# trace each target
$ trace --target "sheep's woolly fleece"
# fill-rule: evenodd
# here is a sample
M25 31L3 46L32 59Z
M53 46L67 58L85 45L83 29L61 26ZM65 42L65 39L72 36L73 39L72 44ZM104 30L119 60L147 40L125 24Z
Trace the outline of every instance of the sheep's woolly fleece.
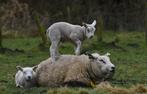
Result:
M51 58L45 60L38 65L37 72L37 80L39 85L41 86L54 87L58 87L63 86L68 84L68 86L83 86L91 86L91 82L96 81L98 83L104 79L106 75L101 72L100 68L97 68L97 63L91 62L88 56L84 55L79 56L73 55L62 55L56 63L51 63Z

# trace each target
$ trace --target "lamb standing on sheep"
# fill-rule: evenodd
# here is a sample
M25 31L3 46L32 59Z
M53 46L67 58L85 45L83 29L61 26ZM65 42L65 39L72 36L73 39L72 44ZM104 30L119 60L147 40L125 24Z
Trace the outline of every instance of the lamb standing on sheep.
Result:
M112 77L114 73L115 67L111 62L108 56L109 54L102 55L102 56L96 53L93 54L83 55L78 56L74 55L61 55L59 59L55 62L57 63L51 63L51 58L48 59L44 61L39 64L37 70L36 69L37 75L37 81L40 86L54 87L65 86L91 86L91 83L97 82L98 83L105 79L110 78Z
M36 74L35 69L36 71L37 66L32 67L28 67L22 68L21 66L17 66L18 71L15 76L15 79L16 87L25 88L30 88L36 85Z
M92 38L94 36L96 21L95 19L92 24L85 24L84 22L83 26L70 24L70 23L63 22L59 22L55 23L48 28L47 31L47 37L49 37L51 42L50 50L50 54L52 59L52 62L55 62L59 57L58 46L60 42L69 41L70 41L74 44L76 45L75 54L78 55L80 54L80 52L82 41L84 41L86 37L88 38Z

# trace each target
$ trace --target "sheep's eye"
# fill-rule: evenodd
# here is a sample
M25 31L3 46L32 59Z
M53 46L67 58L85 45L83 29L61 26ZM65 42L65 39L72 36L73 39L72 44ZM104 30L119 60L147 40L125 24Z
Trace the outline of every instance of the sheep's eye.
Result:
M105 64L107 63L105 61L101 59L102 60L99 60Z
M90 32L90 28L87 28L87 32L89 33Z

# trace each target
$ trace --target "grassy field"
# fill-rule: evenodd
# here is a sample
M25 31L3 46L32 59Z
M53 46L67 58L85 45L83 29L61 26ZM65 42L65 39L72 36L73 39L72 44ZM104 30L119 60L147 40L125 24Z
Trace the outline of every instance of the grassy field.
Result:
M123 87L128 88L132 86L133 85L142 84L143 86L147 86L147 46L145 46L144 32L120 32L114 33L110 32L106 32L103 36L103 42L97 42L95 37L91 40L86 40L84 43L82 50L84 53L84 51L95 52L95 51L100 53L101 54L105 54L106 52L110 52L111 54L111 60L116 66L116 72L113 79L110 83L113 87ZM14 78L13 76L16 72L16 65L27 66L32 66L37 64L41 61L44 60L49 57L49 51L48 49L44 49L40 50L38 46L41 42L41 38L15 38L13 39L4 39L3 44L4 47L7 48L14 50L15 51L9 51L1 52L0 55L0 94L46 94L48 91L48 94L79 94L110 94L110 92L109 91L92 89L93 88L60 88L56 89L42 88L43 87L37 88L32 88L27 90L21 89L19 89L15 87ZM60 52L66 54L74 54L73 45L67 43L65 44L60 46ZM17 51L17 49L22 50L24 51ZM118 93L114 93L117 94L121 94L122 92ZM141 93L144 94L146 93Z

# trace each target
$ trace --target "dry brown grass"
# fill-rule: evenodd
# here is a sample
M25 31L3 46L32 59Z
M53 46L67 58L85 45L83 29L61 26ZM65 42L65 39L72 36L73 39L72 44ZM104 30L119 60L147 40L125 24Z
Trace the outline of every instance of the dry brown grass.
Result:
M63 88L51 89L49 90L47 94L77 94L70 89L65 87L64 87Z
M104 82L100 83L99 85L97 85L95 89L98 91L102 90L105 91L109 92L111 94L147 94L147 87L141 84L134 85L129 88L121 87L113 86L108 82Z
M59 88L49 89L47 94L147 94L147 87L143 85L140 84L134 85L128 88L125 87L113 86L108 82L102 82L93 89L89 88L90 89L86 88L71 88L65 87Z

